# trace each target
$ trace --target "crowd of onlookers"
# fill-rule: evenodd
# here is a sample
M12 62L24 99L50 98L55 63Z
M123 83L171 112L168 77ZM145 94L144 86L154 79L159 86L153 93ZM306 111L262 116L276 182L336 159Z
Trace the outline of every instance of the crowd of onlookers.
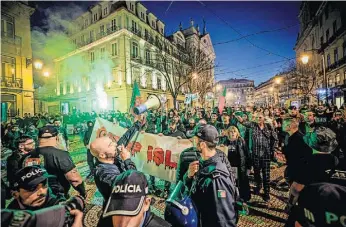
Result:
M285 211L289 214L286 226L323 226L327 223L342 226L346 209L345 200L346 188L346 104L340 107L323 105L307 106L271 107L258 107L246 106L218 108L189 108L182 110L171 109L167 113L162 110L150 110L140 117L132 114L115 111L83 113L77 112L68 115L24 114L23 118L17 117L1 124L2 155L10 155L7 159L7 183L2 177L2 183L15 196L8 208L33 210L58 204L70 197L68 191L72 187L79 192L81 199L73 198L78 202L87 196L84 183L69 154L69 134L79 134L87 150L87 160L90 170L87 181L94 182L104 198L103 213L98 226L129 226L132 222L137 224L130 226L235 226L238 219L238 213L249 214L249 204L253 194L262 196L264 204L271 207L270 182L271 164L279 158L286 166L284 175L289 197ZM90 141L94 123L97 117L102 118L128 129L123 138L129 140L137 131L191 140L194 145L181 153L176 176L176 188L172 190L171 183L166 181L161 196L167 198L165 221L150 213L150 199L148 195L154 191L155 179L152 175L148 182L142 173L137 172L129 151L118 141L113 141L109 138L99 138L94 141ZM185 212L178 203L194 207L195 216L185 215L185 225L178 213ZM77 224L81 214L71 209ZM177 192L177 187L184 196L178 198L172 191ZM2 186L3 198L11 198ZM254 180L255 186L251 191L250 178ZM198 219L198 225L192 225L194 219Z

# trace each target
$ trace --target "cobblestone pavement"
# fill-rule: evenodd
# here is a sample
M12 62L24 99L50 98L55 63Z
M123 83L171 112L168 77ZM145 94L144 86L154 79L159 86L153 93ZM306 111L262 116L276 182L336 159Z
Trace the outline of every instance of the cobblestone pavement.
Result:
M260 196L252 195L249 205L250 214L245 216L241 215L238 224L239 227L252 226L284 226L287 216L283 211L285 206L285 202L288 196L288 192L286 190L273 186L270 193L271 196L270 205L266 206ZM94 183L87 183L86 188L88 196L86 200L86 207L84 221L84 226L88 227L95 226L101 214L102 196L98 191ZM71 138L70 153L79 171L81 172L83 179L88 175L89 169L86 160L86 151L78 137ZM165 206L164 199L153 195L152 211L156 214L162 217ZM285 167L278 167L271 170L271 178L272 182L278 181L282 182L283 171ZM156 188L163 188L164 181L157 180L155 184ZM75 191L71 191L71 195L75 193Z

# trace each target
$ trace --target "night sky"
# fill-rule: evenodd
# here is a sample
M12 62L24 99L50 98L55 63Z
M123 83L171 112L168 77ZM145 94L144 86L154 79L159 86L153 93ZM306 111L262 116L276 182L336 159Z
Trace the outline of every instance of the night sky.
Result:
M167 1L146 1L142 3L148 8L148 11L153 13L166 24L166 34L169 35L179 29L179 23L182 22L184 28L190 26L190 18L193 18L195 25L198 24L202 32L204 18L213 43L216 54L216 60L217 68L215 74L216 80L220 80L232 78L244 78L255 80L256 85L272 77L287 65L287 58L295 58L295 53L293 50L299 29L297 16L299 12L300 2L219 2L203 1L202 3L198 1L183 2L179 1L175 2ZM58 7L68 7L69 2L30 2L37 5L37 9L31 18L32 26L37 26L42 27L44 24L44 14L42 9ZM286 29L274 32L265 33L249 37L234 41L243 35L253 34L262 31L275 30L275 29L286 28ZM95 2L74 2L74 4L80 6L83 10ZM227 41L232 41L225 44L217 44ZM266 49L266 51L260 49Z

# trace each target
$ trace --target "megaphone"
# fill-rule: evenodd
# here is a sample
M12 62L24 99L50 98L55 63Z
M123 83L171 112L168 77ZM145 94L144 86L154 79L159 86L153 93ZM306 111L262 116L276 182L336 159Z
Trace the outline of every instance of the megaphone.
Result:
M145 103L138 106L134 108L134 113L137 115L141 114L145 112L150 109L156 109L160 108L161 104L160 100L157 96L152 94L153 95L150 95Z

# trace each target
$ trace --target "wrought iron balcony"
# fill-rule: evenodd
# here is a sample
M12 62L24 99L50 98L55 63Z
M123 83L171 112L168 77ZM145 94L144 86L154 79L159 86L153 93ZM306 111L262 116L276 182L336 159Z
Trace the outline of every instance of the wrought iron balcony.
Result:
M1 41L4 42L19 46L21 46L22 42L22 41L21 37L8 33L4 32L1 32Z

